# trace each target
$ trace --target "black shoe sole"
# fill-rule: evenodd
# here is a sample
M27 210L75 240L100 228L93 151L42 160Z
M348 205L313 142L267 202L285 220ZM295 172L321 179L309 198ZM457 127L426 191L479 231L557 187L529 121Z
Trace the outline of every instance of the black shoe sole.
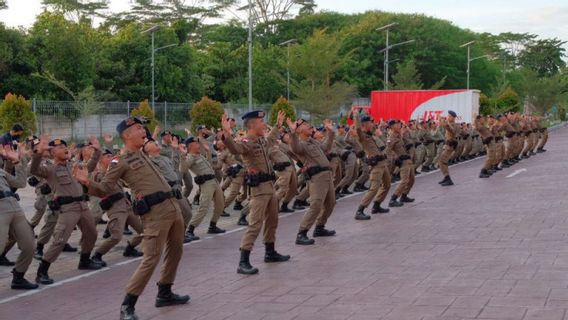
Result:
M295 244L298 245L314 245L315 243L315 242L312 238L311 241L296 241Z
M176 301L160 302L161 303L157 302L155 303L155 307L158 308L170 306L181 305L187 304L190 300L191 299L187 299L187 300L180 301Z
M266 263L275 263L286 262L290 260L290 256L283 256L283 258L275 259L269 259L265 258L264 261Z
M34 285L36 286L27 287L11 286L11 289L14 290L34 290L39 288L39 286L38 285Z
M244 270L240 268L238 268L237 271L238 274L249 275L253 275L258 274L259 270L256 268L255 268L248 270Z

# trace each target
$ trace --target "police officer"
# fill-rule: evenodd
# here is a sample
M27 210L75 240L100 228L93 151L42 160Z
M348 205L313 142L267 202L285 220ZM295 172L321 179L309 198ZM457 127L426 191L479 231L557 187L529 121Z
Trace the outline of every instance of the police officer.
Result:
M299 158L303 164L303 173L306 176L310 198L310 205L300 225L296 240L296 244L301 245L311 245L315 243L314 239L309 239L307 233L314 224L316 225L313 235L315 237L335 236L335 230L326 230L325 225L333 210L336 202L333 181L333 176L329 161L326 155L331 149L333 145L335 135L331 120L325 120L324 124L327 134L326 140L322 143L312 138L313 126L303 119L299 119L295 122L287 118L288 127L290 128L290 146L292 150Z
M92 181L88 177L88 172L84 169L75 169L75 177L89 188L89 192L95 192L102 195L111 194L115 189L117 182L121 179L131 188L134 198L135 213L141 216L144 232L144 238L142 244L144 256L142 261L130 279L126 289L126 294L121 307L120 320L133 320L138 319L135 313L135 305L139 296L147 284L159 262L163 251L166 252L158 286L158 293L155 304L156 307L184 304L190 300L189 296L179 296L171 291L179 262L183 253L183 243L184 237L183 220L180 207L170 186L153 163L141 150L148 136L142 120L137 118L128 118L118 124L117 130L125 145L126 153L111 160L110 168L101 182Z
M20 161L20 154L12 149L12 145L6 145L0 149L0 156L6 161L11 162L14 167L14 175L0 168L0 252L3 252L9 239L9 233L13 234L13 236L21 251L12 271L13 276L11 286L12 289L19 289L28 290L38 288L38 285L31 283L24 278L24 276L33 258L34 242L33 232L17 199L15 193L12 192L12 188L21 188L25 187L26 181L26 176L24 163Z
M17 149L18 145L19 139L23 134L24 133L24 129L22 125L18 124L14 124L9 132L5 133L4 135L0 136L0 145L4 146L8 145L12 147L13 149Z
M492 167L494 160L495 162L494 156L495 152L494 143L494 138L490 130L486 127L485 118L481 115L477 115L475 122L475 127L477 131L478 131L485 146L487 151L487 156L484 164L481 170L479 178L488 178L491 176L491 172L489 171Z
M232 136L232 129L225 113L222 118L223 140L226 146L233 154L241 155L247 174L246 183L250 189L249 214L249 224L242 239L240 247L241 254L237 273L250 275L258 273L258 269L250 265L250 253L258 236L264 225L265 263L289 261L290 255L280 255L275 249L276 231L278 223L278 201L274 192L274 178L273 169L268 157L268 148L276 143L285 115L282 111L278 113L277 123L265 139L265 133L266 125L264 121L265 113L261 111L254 111L243 115L244 125L247 129L247 135L240 141L235 141Z
M70 159L71 155L64 140L56 139L48 142L48 136L43 136L32 157L30 173L36 176L46 179L54 191L54 199L51 206L52 210L59 211L52 242L43 256L37 271L36 282L48 285L54 282L48 275L49 267L57 258L62 251L75 226L78 226L82 233L80 262L78 268L82 270L93 270L100 269L102 265L91 260L90 255L95 243L97 235L95 223L88 206L88 198L79 182L73 177ZM49 149L53 160L53 164L41 164L43 159L43 152ZM92 142L95 148L98 148L98 142L95 138Z
M205 159L202 155L202 143L196 138L190 137L185 140L188 152L187 166L195 176L194 181L199 186L200 190L199 202L200 206L190 222L187 237L192 241L200 239L194 235L194 230L199 226L209 211L213 205L213 214L211 218L208 233L215 234L225 233L225 230L219 228L216 224L223 211L225 205L223 193L215 176L214 170L210 162Z
M411 141L405 141L403 135L401 123L397 120L390 120L388 123L390 130L387 142L387 149L391 149L395 156L395 164L400 170L400 182L397 188L392 195L389 203L389 207L398 207L403 205L403 203L409 203L414 201L414 199L407 196L414 184L415 174L412 160L408 151L414 148L407 148ZM400 201L397 200L400 196Z
M445 186L450 186L454 184L450 176L448 167L450 159L454 156L458 147L458 142L459 124L455 123L456 116L458 115L452 110L448 111L448 116L447 121L444 117L440 119L440 125L444 130L445 141L444 148L439 160L439 166L441 171L444 176L443 180L439 182L440 185Z
M367 164L371 167L370 176L370 189L364 194L354 219L361 220L367 220L371 218L364 213L365 208L373 201L373 207L371 213L376 214L388 213L389 209L381 208L381 203L386 197L391 185L390 171L388 170L387 159L385 152L386 147L381 140L374 136L374 127L373 120L369 115L354 116L358 138L361 145L367 156Z

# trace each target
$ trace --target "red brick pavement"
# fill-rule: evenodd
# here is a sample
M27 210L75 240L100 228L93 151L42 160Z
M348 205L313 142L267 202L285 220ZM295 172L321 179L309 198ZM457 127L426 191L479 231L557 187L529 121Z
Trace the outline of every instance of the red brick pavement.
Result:
M153 308L153 299L156 293L155 278L139 300L137 311L142 319L390 319L446 319L565 319L568 306L568 235L566 179L568 175L566 157L568 129L561 129L552 135L548 152L528 159L487 179L477 178L481 161L477 160L450 168L456 187L442 188L436 182L442 178L436 173L418 178L411 196L417 199L416 203L392 210L391 214L372 217L371 221L354 221L353 213L358 204L359 195L339 201L328 225L339 232L335 237L316 240L316 245L307 247L293 245L301 214L286 215L279 221L277 249L292 256L291 262L271 265L262 263L263 251L259 240L251 262L261 270L259 275L246 277L236 274L239 244L242 230L188 245L179 269L174 291L192 295L189 305L159 309ZM137 263L114 264L127 261L117 257L108 269L93 273L71 270L54 276L60 285L21 295L4 287L0 291L0 319L117 319L124 288Z

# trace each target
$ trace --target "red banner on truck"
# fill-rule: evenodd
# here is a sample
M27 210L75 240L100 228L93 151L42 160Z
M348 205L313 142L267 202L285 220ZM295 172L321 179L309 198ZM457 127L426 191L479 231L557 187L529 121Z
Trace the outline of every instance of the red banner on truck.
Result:
M441 116L447 116L447 111L452 110L458 114L458 121L471 123L472 121L479 112L479 90L401 90L399 91L373 91L371 94L371 101L368 112L373 116L376 121L393 119L397 119L407 121L411 119L418 120L427 120L432 119L436 120Z

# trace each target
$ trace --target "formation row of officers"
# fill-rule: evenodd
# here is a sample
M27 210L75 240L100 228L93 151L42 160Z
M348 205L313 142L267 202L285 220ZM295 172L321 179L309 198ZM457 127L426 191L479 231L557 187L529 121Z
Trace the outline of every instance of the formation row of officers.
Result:
M117 132L124 144L123 150L113 150L113 137L106 134L103 145L94 136L83 144L71 147L64 140L32 137L18 143L24 129L18 125L1 138L0 166L0 264L14 266L11 288L16 289L32 289L54 283L48 271L62 251L77 250L67 243L76 226L81 232L79 269L94 270L107 266L102 257L122 240L122 236L132 228L136 234L129 239L123 256L144 258L129 281L119 319L139 319L133 309L164 252L164 262L158 287L156 307L188 303L190 297L174 294L171 289L183 251L183 243L199 240L194 231L210 213L208 234L225 233L216 224L230 206L241 213L238 224L247 226L240 247L238 273L250 275L259 272L250 262L250 254L256 239L262 231L266 263L287 261L291 256L278 253L275 248L278 213L307 208L296 236L296 245L313 245L316 237L334 236L337 232L326 227L337 199L355 192L365 192L354 215L355 220L368 220L372 217L364 211L371 205L370 214L381 214L415 200L409 197L417 174L439 169L443 173L442 186L454 185L448 169L453 164L486 155L479 177L488 178L495 172L544 150L549 135L538 117L510 113L493 117L478 116L473 123L459 123L457 114L452 111L438 120L400 122L396 120L376 123L369 115L353 109L352 125L334 125L328 119L319 128L302 119L291 120L280 111L275 125L270 127L264 122L265 114L260 110L243 115L245 131L236 131L234 120L224 114L219 131L199 126L195 134L184 139L168 131L150 133L143 118L128 118L117 125ZM36 211L31 220L27 220L19 203L17 190L27 185L34 187L37 196L34 206ZM24 276L34 257L40 261L34 283L27 281ZM97 245L96 224L101 222L105 213L108 219L104 240ZM5 255L17 243L21 251L15 263L8 260ZM393 181L400 181L389 200L385 202ZM35 241L33 229L39 225L42 217L45 221ZM188 198L194 189L196 195L192 201ZM193 213L191 202L199 207Z

